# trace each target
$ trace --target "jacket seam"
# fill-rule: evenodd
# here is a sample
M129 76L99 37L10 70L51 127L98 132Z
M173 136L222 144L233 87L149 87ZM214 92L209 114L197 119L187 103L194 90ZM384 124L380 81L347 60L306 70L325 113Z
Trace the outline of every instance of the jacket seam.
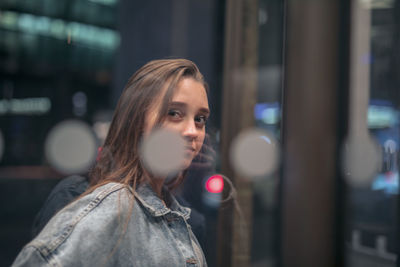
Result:
M61 267L63 266L59 263L57 261L54 257L51 257L51 255L44 255L39 247L34 245L35 244L30 244L32 245L27 245L26 248L31 247L33 248L35 253L37 253L40 258L48 265L54 267Z

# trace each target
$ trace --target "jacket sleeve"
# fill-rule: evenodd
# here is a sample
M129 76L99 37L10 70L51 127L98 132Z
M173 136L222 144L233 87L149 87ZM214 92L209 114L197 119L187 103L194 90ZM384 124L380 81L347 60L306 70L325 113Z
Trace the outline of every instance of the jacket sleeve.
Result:
M89 183L86 177L77 175L73 175L62 179L54 188L49 195L47 199L39 212L35 217L31 232L32 232L32 239L37 236L47 223L57 212L77 198L80 195L88 188Z
M34 247L30 246L25 246L21 252L20 252L12 265L12 267L21 267L40 266L38 267L45 266L51 266L43 257L38 250ZM55 266L57 265L52 265Z

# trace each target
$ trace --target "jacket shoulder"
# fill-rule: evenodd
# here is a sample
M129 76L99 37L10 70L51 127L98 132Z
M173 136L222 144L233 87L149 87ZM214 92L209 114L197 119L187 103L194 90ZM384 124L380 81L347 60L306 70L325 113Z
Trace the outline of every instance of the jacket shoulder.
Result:
M107 229L113 228L116 221L120 222L125 213L124 210L128 208L129 200L134 198L129 188L122 184L114 183L110 183L96 189L95 191L71 203L56 214L49 222L37 237L26 246L21 253L23 255L25 249L32 251L34 249L45 259L61 246L68 250L80 242L83 236L86 241L93 240L89 243L95 242L99 233L103 232L108 233Z
M12 267L19 267L40 266L57 266L57 264L52 264L48 262L45 258L43 258L41 254L35 247L27 245L21 252L15 260L12 265Z

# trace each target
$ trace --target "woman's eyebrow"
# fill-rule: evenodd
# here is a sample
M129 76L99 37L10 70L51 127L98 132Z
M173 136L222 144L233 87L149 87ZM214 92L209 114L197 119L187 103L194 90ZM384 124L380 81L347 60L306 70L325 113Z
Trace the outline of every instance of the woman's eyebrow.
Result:
M174 102L170 102L170 106L174 106L185 107L188 105L186 103L182 102L172 101Z
M173 107L180 107L185 108L189 105L187 103L183 102L175 101L171 101L169 105ZM199 112L206 114L204 115L208 115L210 114L210 110L209 109L205 107L201 107L199 110Z
M210 110L207 108L201 108L198 110L202 113L203 113L208 116L210 114Z

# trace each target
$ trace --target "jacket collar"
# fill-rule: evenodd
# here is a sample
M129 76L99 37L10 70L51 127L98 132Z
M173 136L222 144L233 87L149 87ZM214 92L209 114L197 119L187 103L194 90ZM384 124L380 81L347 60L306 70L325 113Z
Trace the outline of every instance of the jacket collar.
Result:
M151 186L147 182L138 186L134 194L137 199L142 205L152 216L157 217L165 215L171 212L177 212L185 218L186 220L189 219L191 211L190 208L184 207L179 204L174 196L169 192L167 188L163 187L163 193L171 200L169 208L165 206L162 201L153 190Z

